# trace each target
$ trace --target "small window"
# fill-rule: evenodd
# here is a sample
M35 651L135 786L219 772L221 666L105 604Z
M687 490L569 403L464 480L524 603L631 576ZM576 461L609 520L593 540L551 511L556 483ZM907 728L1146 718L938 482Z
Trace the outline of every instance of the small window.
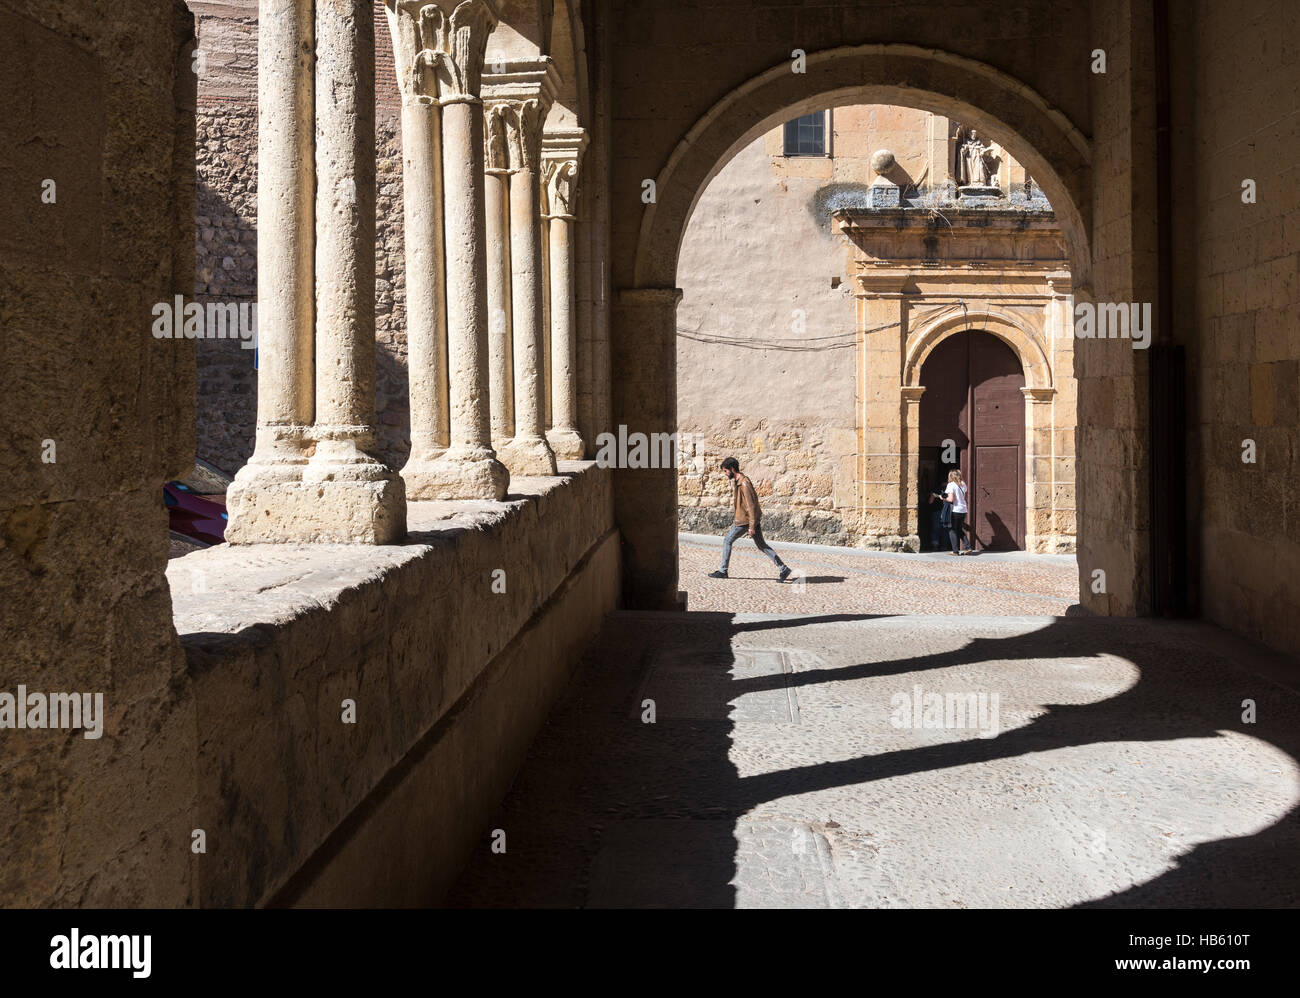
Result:
M786 123L784 130L784 156L827 156L826 143L826 112L822 111L800 117Z

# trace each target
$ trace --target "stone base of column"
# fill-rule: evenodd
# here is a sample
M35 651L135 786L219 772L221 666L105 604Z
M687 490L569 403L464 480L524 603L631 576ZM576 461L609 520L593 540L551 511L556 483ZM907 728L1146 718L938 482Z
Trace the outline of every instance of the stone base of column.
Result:
M385 544L399 541L406 533L405 494L402 480L389 471L387 479L375 481L322 481L268 482L255 480L231 485L227 498L227 506L230 518L224 535L230 544L289 543Z
M517 435L498 454L512 475L523 477L528 476L553 476L557 475L556 456L546 439L539 437L525 437Z
M585 444L577 430L572 428L560 428L556 427L547 431L546 435L547 441L558 460L581 460L585 455Z
M402 469L401 476L405 482L407 499L412 500L468 500L473 499L499 501L506 496L511 471L488 450L473 450L453 447L433 461L410 462Z
M386 544L400 540L406 533L405 492L401 479L350 439L320 439L310 460L292 438L304 432L301 428L291 431L268 431L267 443L237 475L227 493L228 522L224 539L231 544L276 543L319 543ZM313 437L319 428L310 430Z

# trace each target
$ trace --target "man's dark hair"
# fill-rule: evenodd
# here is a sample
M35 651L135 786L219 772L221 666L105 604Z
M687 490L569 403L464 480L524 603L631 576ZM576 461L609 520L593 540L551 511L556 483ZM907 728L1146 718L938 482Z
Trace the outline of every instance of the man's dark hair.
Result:
M726 457L721 463L721 467L724 469L739 472L740 467L736 458L732 457Z

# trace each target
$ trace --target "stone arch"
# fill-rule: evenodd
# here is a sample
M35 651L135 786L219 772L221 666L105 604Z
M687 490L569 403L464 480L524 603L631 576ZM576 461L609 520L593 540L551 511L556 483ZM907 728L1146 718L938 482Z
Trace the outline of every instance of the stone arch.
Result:
M1039 337L1017 320L1005 313L989 310L978 310L944 315L932 320L911 337L904 364L903 383L904 387L923 387L920 378L923 364L939 343L955 333L966 329L988 332L1004 342L1015 352L1025 373L1026 387L1030 389L1049 389L1053 387L1051 365Z
M893 104L913 107L952 117L990 133L1036 177L1054 206L1065 237L1076 288L1088 294L1090 266L1090 144L1078 128L1029 86L986 64L939 50L904 44L874 44L842 47L807 53L804 73L795 73L787 60L739 86L719 101L683 136L656 177L656 201L645 206L637 238L633 271L635 288L674 288L679 248L695 204L711 180L740 149L782 120L817 109L854 104Z

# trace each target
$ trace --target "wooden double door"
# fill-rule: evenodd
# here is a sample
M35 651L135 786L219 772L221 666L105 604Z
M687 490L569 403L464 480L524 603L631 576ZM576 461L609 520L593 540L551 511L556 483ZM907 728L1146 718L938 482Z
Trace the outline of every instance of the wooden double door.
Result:
M1024 548L1025 514L1025 410L1023 369L1015 352L1000 339L984 331L961 331L945 339L933 350L922 366L919 438L921 466L918 470L923 514L921 521L923 541L933 506L927 509L926 497L945 488L949 469L959 468L967 485L970 510L968 520L978 549L1013 550Z

